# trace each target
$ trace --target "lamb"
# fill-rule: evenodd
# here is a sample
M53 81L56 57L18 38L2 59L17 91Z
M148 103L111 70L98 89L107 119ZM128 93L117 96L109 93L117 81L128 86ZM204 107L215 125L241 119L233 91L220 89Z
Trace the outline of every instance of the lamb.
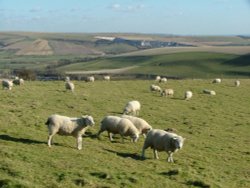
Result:
M184 142L185 138L182 137L177 135L178 134L168 132L163 130L155 129L153 129L148 133L143 145L142 152L142 158L145 158L145 150L149 147L151 147L153 150L155 159L159 159L157 151L165 151L168 153L168 157L167 161L170 162L174 162L173 157L173 153L176 152L183 147Z
M95 123L93 117L88 115L77 118L72 118L64 116L58 115L59 114L56 114L49 116L46 123L45 123L48 127L49 134L48 141L48 146L51 147L52 137L56 134L68 136L72 136L76 138L77 142L77 149L80 150L82 149L82 136L85 132L90 126L94 126Z
M150 91L152 91L161 92L162 90L159 86L152 84L150 87Z
M212 90L205 89L204 88L203 93L211 95L216 95L216 92Z
M163 77L165 78L161 78L159 81L159 82L166 83L167 82L167 78Z
M155 81L160 81L161 77L160 76L156 76Z
M139 132L140 135L141 133L144 137L145 138L147 133L151 130L152 130L152 126L147 123L144 119L132 116L127 115L123 115L120 117L124 118L129 119L135 126Z
M75 88L74 83L73 83L69 81L65 83L65 86L66 90L71 90L73 92Z
M161 96L173 96L174 94L174 90L172 89L166 89L161 92Z
M138 140L139 136L139 132L135 126L130 120L116 116L105 116L101 122L100 129L97 135L98 138L100 138L100 134L105 131L107 131L109 136L110 141L113 141L112 134L120 134L122 138L122 142L124 143L124 136L130 136L134 143L135 142Z
M13 86L13 82L9 80L2 80L2 85L3 89L11 90Z
M131 101L126 104L123 111L123 114L126 114L139 115L139 113L141 106L139 101L134 101L136 100L132 101Z
M186 91L185 94L184 98L185 96L185 100L188 100L192 98L193 94L191 91Z
M235 86L238 87L240 86L240 81L238 80L235 81Z
M94 76L90 76L86 78L86 81L89 82L94 82L95 80Z
M24 84L24 80L22 78L16 77L15 78L12 82L14 83L12 84L19 85L23 85Z
M221 79L219 78L217 78L213 80L212 83L221 83Z
M106 81L110 81L110 76L106 75L107 76L103 76L103 79Z

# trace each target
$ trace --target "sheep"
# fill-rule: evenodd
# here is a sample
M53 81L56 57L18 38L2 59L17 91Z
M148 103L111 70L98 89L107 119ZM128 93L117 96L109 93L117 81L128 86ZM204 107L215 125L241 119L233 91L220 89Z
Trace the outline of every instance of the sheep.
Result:
M9 80L2 80L2 85L3 89L11 90L13 86L13 82Z
M103 76L103 79L106 81L110 81L110 76L106 75L107 76Z
M107 131L109 136L109 140L112 141L113 141L112 134L120 134L122 138L122 142L124 143L124 136L130 136L134 143L135 142L138 140L139 136L139 132L135 126L130 120L116 116L107 116L102 119L99 132L98 131L97 136L100 140L100 134L105 131Z
M69 82L70 81L70 77L68 76L65 77L65 82Z
M173 96L174 94L174 90L172 89L166 89L161 92L161 96Z
M86 78L86 81L89 82L94 82L95 80L94 76L90 76Z
M186 99L184 100L188 100L192 98L193 94L191 91L186 91L185 94L184 98Z
M155 81L160 81L161 77L160 76L156 76Z
M168 132L163 130L158 129L154 129L150 131L149 132L144 142L144 144L142 150L142 158L145 158L145 150L149 147L151 147L153 150L155 159L159 159L157 151L166 151L168 154L167 162L174 162L173 157L173 153L176 152L183 147L184 142L185 138L182 137L177 135L178 134Z
M211 95L216 95L216 92L212 90L205 89L204 88L203 93Z
M139 115L139 113L141 106L139 101L135 101L135 100L133 101L129 101L125 106L123 112L123 114L126 114Z
M235 81L235 86L238 87L240 86L240 81L238 80Z
M139 132L140 135L141 133L144 137L145 138L147 133L151 130L152 130L152 126L147 123L144 119L132 116L127 115L123 115L120 117L124 118L129 119L135 126Z
M221 83L222 80L219 78L217 78L213 80L212 83Z
M12 84L19 85L23 85L24 84L24 80L21 78L15 77L15 78L12 82L14 83Z
M159 81L160 83L163 82L161 83L166 83L167 82L167 78L163 77L165 78L161 78Z
M162 90L159 86L152 84L150 87L150 91L152 91L161 92Z
M73 83L69 81L65 83L65 86L66 90L69 90L73 92L75 88L74 83Z
M82 136L85 132L90 126L94 126L95 123L93 117L88 115L77 118L72 118L64 116L58 115L59 114L56 114L49 116L46 123L45 123L48 127L49 134L48 141L48 146L51 147L52 137L56 134L68 136L72 136L76 138L77 142L77 149L80 150L82 149Z

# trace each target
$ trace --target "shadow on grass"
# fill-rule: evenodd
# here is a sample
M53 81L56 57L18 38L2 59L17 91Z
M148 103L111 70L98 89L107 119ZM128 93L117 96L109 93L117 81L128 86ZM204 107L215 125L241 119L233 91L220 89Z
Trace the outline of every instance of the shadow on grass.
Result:
M145 160L145 159L141 157L141 156L136 153L131 153L117 152L113 150L105 149L103 149L109 152L114 153L119 156L125 158L130 158L136 160L141 160L141 161Z
M2 140L16 142L20 142L26 144L47 144L47 142L43 142L35 140L28 139L24 138L17 138L7 135L0 135L0 139Z

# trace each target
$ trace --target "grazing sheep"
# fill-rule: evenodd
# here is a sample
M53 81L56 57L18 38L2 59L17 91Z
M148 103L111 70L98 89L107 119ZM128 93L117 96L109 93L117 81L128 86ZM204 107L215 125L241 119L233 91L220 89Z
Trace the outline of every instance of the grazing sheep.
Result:
M238 87L240 86L240 81L238 80L235 81L235 86Z
M134 143L135 142L138 140L139 136L139 132L133 123L129 120L128 119L115 116L106 116L101 122L100 129L97 135L98 137L99 138L100 138L100 134L105 131L107 131L109 136L110 141L113 141L112 134L120 134L122 138L122 142L124 143L124 136L130 136Z
M141 106L139 101L131 101L127 103L124 108L123 113L124 114L129 114L131 113L133 115L139 115L139 113Z
M76 138L77 140L77 146L78 150L81 150L82 148L82 136L89 127L90 126L94 126L95 123L93 117L88 115L80 117L81 118L72 118L55 114L50 116L49 116L46 123L45 123L48 127L49 135L48 142L48 146L51 147L52 137L56 134L68 136L72 136Z
M140 135L141 133L144 137L145 138L147 133L151 130L152 130L152 126L149 125L144 119L132 116L127 115L123 115L120 117L124 118L129 119L135 126L139 132Z
M160 81L161 77L160 76L156 76L155 81Z
M213 80L212 83L221 83L221 79L219 78L217 78Z
M167 81L167 78L163 77L165 78L161 78L159 81L159 82L164 83L168 82Z
M204 88L203 93L211 95L216 95L216 92L212 90L205 89Z
M172 89L166 89L161 92L161 96L173 96L174 94L174 90Z
M3 89L11 90L13 86L13 82L9 80L2 80L2 85Z
M152 91L161 92L162 90L159 86L152 84L150 87L150 91Z
M66 90L71 90L73 92L75 88L74 83L73 83L69 81L65 83L65 86Z
M107 75L102 78L106 81L110 81L110 76Z
M191 91L186 91L185 94L184 98L185 96L185 100L188 100L192 98L193 94Z
M90 76L86 78L86 81L89 82L94 82L95 80L94 76Z
M14 82L12 83L16 85L20 85L24 84L24 80L22 78L16 77L15 78L12 82Z
M184 141L186 139L174 133L167 132L163 130L156 129L152 129L154 130L149 131L145 140L144 143L142 150L142 158L145 158L145 150L149 147L151 147L153 150L155 159L159 159L157 151L165 151L168 153L168 157L167 161L170 162L174 162L173 159L173 153L177 151L183 147Z

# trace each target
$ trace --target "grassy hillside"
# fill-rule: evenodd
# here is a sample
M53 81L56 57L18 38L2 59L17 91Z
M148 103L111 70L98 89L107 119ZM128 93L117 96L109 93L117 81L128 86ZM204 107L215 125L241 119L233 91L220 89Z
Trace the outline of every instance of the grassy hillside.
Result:
M14 87L12 91L0 90L1 99L0 104L0 186L5 187L115 187L219 187L245 188L250 186L249 176L250 172L249 133L250 121L249 117L250 111L249 95L250 79L241 79L241 86L237 89L233 84L234 80L226 79L220 84L211 84L211 80L169 80L167 84L160 84L162 88L168 87L175 89L175 96L171 98L164 98L155 93L149 92L149 86L155 81L114 81L108 82L100 81L89 83L74 81L76 88L75 93L65 92L64 83L59 81L51 82L26 82L22 87ZM110 143L106 133L101 134L101 140L96 139L95 135L98 131L101 119L107 115L120 115L126 102L134 99L140 100L142 106L140 117L149 122L153 127L162 129L170 127L177 129L178 134L186 138L183 149L174 154L175 164L166 163L167 153L159 153L160 160L153 160L153 153L151 149L146 150L146 160L139 159L144 138L140 137L138 143L131 143L128 138L123 145L120 138L117 134L115 142ZM47 129L44 123L49 115L55 113L75 117L87 114L94 116L96 125L87 132L83 139L83 149L79 152L75 147L75 139L71 137L64 137L56 135L54 139L54 144L51 149L46 145L47 139ZM183 95L186 90L192 90L195 96L189 101L183 100ZM209 96L201 93L203 89L212 89L216 91L217 96Z

